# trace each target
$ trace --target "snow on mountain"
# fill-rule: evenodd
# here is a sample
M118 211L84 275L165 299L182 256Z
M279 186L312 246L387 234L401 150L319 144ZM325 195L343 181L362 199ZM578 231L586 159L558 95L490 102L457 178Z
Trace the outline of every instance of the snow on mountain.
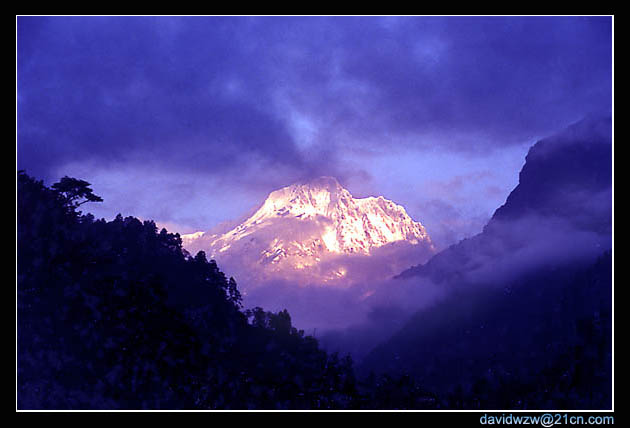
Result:
M186 247L199 239L204 236L205 232L201 231L197 231L197 232L186 234L181 235L182 242L184 247Z
M428 254L435 252L430 237L421 223L413 221L402 206L381 197L355 198L332 177L321 177L307 183L291 185L272 192L258 210L241 224L221 235L209 235L199 232L182 237L186 248L204 249L210 257L215 259L223 265L237 265L256 273L255 277L274 276L295 279L295 273L300 271L311 278L327 281L343 278L349 271L348 261L377 253L386 254L383 248L397 244L419 247Z

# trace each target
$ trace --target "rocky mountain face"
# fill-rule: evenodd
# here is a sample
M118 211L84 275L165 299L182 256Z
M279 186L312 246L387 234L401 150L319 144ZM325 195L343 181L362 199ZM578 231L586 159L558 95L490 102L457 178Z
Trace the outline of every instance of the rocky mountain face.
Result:
M435 285L444 291L445 297L430 308L416 312L398 332L371 352L362 363L361 372L405 373L415 377L426 387L459 395L467 394L479 401L457 404L464 408L476 408L490 396L495 401L484 404L489 408L527 408L534 402L552 408L572 403L577 408L610 408L612 364L612 155L611 120L611 116L586 119L553 136L539 141L530 149L517 186L480 234L449 247L425 263L404 271L398 279L419 288Z
M425 264L420 264L401 273L400 277L429 276L433 281L442 282L454 279L460 281L471 272L480 271L483 267L499 264L508 259L518 259L522 268L539 263L571 263L577 259L591 260L612 246L612 129L610 116L587 118L554 135L539 141L531 147L519 176L519 184L509 195L505 204L497 209L482 233L454 245L439 253Z
M399 259L387 256L397 247L413 248L415 254L426 259L435 251L429 235L422 224L411 219L403 207L381 197L355 198L332 177L321 177L306 183L295 184L272 192L258 210L244 222L223 234L217 235L198 233L183 236L184 246L191 251L202 249L224 266L233 267L242 272L241 277L248 272L258 279L275 277L296 280L328 282L347 279L353 269L354 262L367 256L379 255L381 260L391 258L389 269L384 267L383 272L389 274L395 273L396 268L404 268Z

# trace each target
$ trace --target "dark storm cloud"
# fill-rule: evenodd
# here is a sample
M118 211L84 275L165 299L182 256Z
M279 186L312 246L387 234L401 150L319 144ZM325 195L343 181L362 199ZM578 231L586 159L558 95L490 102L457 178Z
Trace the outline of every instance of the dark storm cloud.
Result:
M458 150L476 150L523 141L574 121L590 111L610 108L611 92L611 18L250 18L194 18L18 17L18 166L46 179L61 165L73 161L148 163L164 168L210 174L258 175L251 171L273 170L284 175L277 185L321 174L340 176L357 173L344 168L337 154L348 147L417 146L431 145Z
M222 172L246 156L259 157L274 163L290 163L298 167L303 163L282 123L270 113L264 101L266 89L257 83L256 59L233 50L232 26L228 20L175 20L124 18L54 18L44 20L21 17L18 26L22 27L18 37L18 87L19 159L26 166L44 173L56 163L92 158L104 161L137 158L142 161L157 161L164 166ZM247 76L245 84L259 87L245 88L246 96L230 92L229 79L233 71Z
M609 18L383 18L337 18L308 22L292 41L294 49L306 49L315 55L300 59L318 78L307 81L293 68L300 90L290 94L295 105L330 125L324 134L329 140L394 143L412 135L414 144L421 144L430 137L430 143L468 150L493 145L521 142L525 139L545 134L579 119L587 112L610 108L611 92L611 34Z

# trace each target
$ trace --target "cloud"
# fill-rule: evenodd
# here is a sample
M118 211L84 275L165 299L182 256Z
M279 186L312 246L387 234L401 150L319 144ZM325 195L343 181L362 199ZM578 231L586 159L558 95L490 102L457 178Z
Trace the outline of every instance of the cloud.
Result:
M52 168L71 160L98 159L101 163L154 161L163 167L219 175L252 167L279 168L294 179L323 174L344 175L344 170L337 162L337 153L351 146L418 146L438 144L465 151L519 142L575 119L591 109L609 108L611 95L610 18L400 18L395 20L365 17L326 18L128 17L19 17L18 26L18 162L40 176L49 176Z
M206 230L219 222L234 219L264 199L271 190L320 175L332 175L356 193L383 195L407 207L411 215L439 235L445 244L478 231L479 220L490 213L508 192L518 167L506 158L521 159L521 148L592 111L611 108L611 17L69 17L17 17L17 167L51 184L64 175L75 175L94 184L95 193L107 193L97 215L109 217L119 212L177 225L187 230ZM434 211L434 221L413 208L433 199L455 208L462 216L452 228L441 221L450 213ZM475 163L474 171L492 170L493 176L485 178L482 198L456 177L468 173ZM441 189L424 186L431 179L453 186Z
M516 143L551 131L583 116L586 109L610 108L610 31L608 19L541 18L464 18L403 18L388 26L373 25L378 21L365 18L333 20L334 26L323 39L336 41L330 55L316 58L319 68L329 67L329 78L311 82L311 86L318 89L319 96L311 97L308 90L296 93L292 98L298 109L326 117L333 133L341 132L360 144L382 144L383 137L413 146L423 145L439 136L446 137L439 144L462 150L480 151L489 146ZM302 34L308 35L308 27L320 28L313 21ZM596 75L603 79L596 83L590 80ZM298 37L296 43L304 42Z
M465 238L473 236L481 231L490 217L490 215L474 214L466 213L442 199L430 199L419 203L418 212L422 213L423 223L426 225L432 239L438 249L445 249L448 245L456 243ZM501 191L499 195L504 194Z
M368 298L360 299L367 287L346 291L345 299L336 299L343 304L348 304L348 299L356 300L348 306L354 312L341 323L339 317L332 318L336 323L323 324L330 327L319 333L322 344L331 350L351 353L358 361L377 345L384 342L403 327L412 316L434 309L444 302L449 302L441 307L447 311L457 311L452 307L459 304L454 296L461 294L469 296L485 296L497 290L502 293L523 282L533 274L544 280L546 273L552 273L558 277L562 271L574 272L575 267L589 266L600 256L612 247L611 235L577 226L569 219L550 216L529 215L495 224L491 232L486 232L460 243L437 255L417 275L391 280L374 281L368 289L372 291ZM317 296L314 289L307 298L314 305L305 311L321 312L327 320L328 309L342 311L329 296ZM468 304L484 309L483 301ZM295 311L304 311L302 307L296 306ZM313 316L308 322L315 322Z
M372 261L371 272L376 279L365 280L355 283L351 286L336 286L336 284L323 284L307 286L301 286L290 280L273 279L249 289L246 281L239 283L239 289L244 288L244 303L246 307L261 306L267 310L278 311L286 308L291 315L295 325L309 333L316 331L321 335L327 332L351 329L366 323L370 324L380 319L377 314L384 311L395 311L397 316L392 316L389 323L380 327L384 331L394 325L398 325L415 311L434 302L442 293L439 287L427 281L422 287L417 279L411 281L383 278L382 272L379 272L378 261Z

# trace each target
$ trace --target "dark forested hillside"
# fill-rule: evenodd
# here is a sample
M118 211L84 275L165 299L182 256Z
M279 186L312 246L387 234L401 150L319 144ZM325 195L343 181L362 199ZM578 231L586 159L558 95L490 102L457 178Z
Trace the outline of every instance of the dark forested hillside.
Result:
M218 408L341 408L351 406L355 387L350 361L321 351L316 341L294 328L286 311L275 314L258 309L246 311L241 309L239 292L233 279L229 279L201 252L192 257L183 250L179 236L158 230L153 222L121 217L109 222L80 214L78 208L82 203L100 200L84 181L65 178L50 189L21 171L18 175L17 324L17 404L19 409Z
M460 289L430 309L418 313L391 339L378 347L365 359L361 371L411 376L426 388L435 392L442 398L442 404L450 408L514 409L606 409L611 407L612 369L611 253L606 253L591 266L542 270L498 286Z
M609 117L588 117L551 137L541 140L530 149L517 186L481 233L446 249L425 264L408 269L399 276L422 287L429 282L442 288L446 297L431 308L419 312L391 339L374 350L364 361L362 370L410 375L440 395L448 407L483 408L611 408L612 377L612 156L611 121Z

